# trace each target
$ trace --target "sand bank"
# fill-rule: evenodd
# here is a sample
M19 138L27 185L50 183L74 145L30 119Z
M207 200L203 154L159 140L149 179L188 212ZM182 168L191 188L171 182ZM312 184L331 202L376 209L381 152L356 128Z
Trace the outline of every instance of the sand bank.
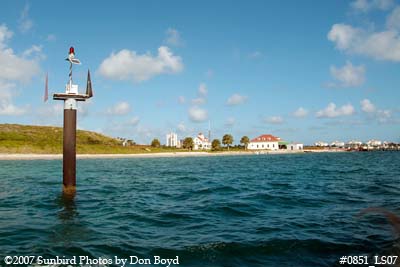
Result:
M170 152L152 153L130 154L78 154L77 157L79 159L93 159L97 158L101 159L112 158L148 158L171 157L190 157L213 156L224 156L247 155L277 154L291 154L304 153L304 151L287 151L281 150L283 151L235 151L213 152ZM62 159L62 154L0 154L0 160L36 160L40 159L45 160L58 160ZM328 151L314 151L317 152L330 152Z

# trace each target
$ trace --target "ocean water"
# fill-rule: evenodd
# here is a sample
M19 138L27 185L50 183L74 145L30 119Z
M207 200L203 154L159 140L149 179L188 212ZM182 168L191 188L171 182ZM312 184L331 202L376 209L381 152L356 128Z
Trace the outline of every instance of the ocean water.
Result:
M344 266L337 263L342 255L400 255L400 240L385 216L378 212L370 212L360 216L361 211L370 207L381 207L400 216L400 152L366 152L362 153L320 153L289 155L263 155L173 158L91 159L77 160L77 192L73 199L62 194L62 162L57 160L13 161L0 161L0 265L5 266L3 258L8 255L40 255L46 258L84 256L92 259L136 256L141 259L151 259L151 264L133 264L129 266L168 266L154 263L154 256L171 259L178 257L180 266Z

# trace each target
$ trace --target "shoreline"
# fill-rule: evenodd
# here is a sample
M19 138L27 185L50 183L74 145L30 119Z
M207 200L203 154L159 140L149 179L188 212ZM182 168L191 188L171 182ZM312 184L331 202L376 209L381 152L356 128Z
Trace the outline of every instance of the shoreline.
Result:
M340 150L303 150L301 151L235 151L213 152L170 152L148 153L126 154L77 154L77 159L106 159L129 158L153 158L176 157L196 157L219 156L224 156L261 155L270 155L293 154L318 153L322 153L327 152L327 153L338 152L347 152ZM61 160L63 156L62 154L0 154L0 161L7 160Z

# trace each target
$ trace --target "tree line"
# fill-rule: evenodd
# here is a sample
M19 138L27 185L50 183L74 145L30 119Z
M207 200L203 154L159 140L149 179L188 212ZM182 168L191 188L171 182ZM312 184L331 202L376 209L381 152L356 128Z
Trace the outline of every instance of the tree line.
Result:
M231 145L233 144L234 140L233 136L230 134L225 134L222 138L222 143L220 139L213 139L211 143L211 148L213 151L217 151L222 149L221 144L223 145L229 150ZM186 137L183 141L182 147L189 150L193 150L194 146L194 142L192 137ZM247 146L250 141L249 137L248 136L244 136L240 139L240 143L244 145L245 149Z
M222 149L221 144L223 145L229 150L234 141L233 135L229 134L225 134L222 138L222 143L220 139L213 139L211 143L211 148L213 151L217 151ZM187 137L183 140L182 147L182 148L190 150L193 150L194 146L194 141L192 137ZM240 140L240 144L242 144L247 150L247 145L249 144L250 140L248 136L243 136ZM156 138L152 140L151 145L153 147L159 147L161 146L160 141Z

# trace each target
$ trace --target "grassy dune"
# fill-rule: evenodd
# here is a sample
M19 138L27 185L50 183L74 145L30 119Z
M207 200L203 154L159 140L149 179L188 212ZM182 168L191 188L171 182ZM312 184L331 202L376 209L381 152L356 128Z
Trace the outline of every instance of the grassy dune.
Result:
M63 129L59 127L39 126L34 126L11 124L0 124L0 153L27 153L50 154L58 154L62 153L62 144ZM114 154L137 153L146 153L163 152L180 151L179 149L167 148L155 148L148 146L138 145L126 147L122 146L120 141L116 139L97 133L88 131L78 130L77 133L77 154Z

